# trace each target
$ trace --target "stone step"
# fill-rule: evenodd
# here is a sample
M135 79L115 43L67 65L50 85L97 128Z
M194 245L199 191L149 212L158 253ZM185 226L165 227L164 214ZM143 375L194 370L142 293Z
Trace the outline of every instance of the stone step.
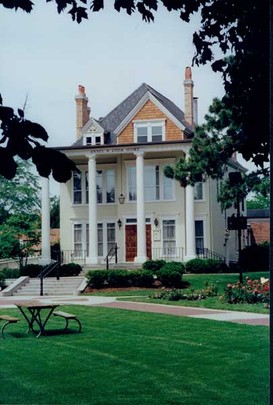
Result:
M74 294L81 283L84 279L84 277L64 277L58 281L56 278L45 278L43 282L43 295L69 295ZM40 280L35 278L36 279L29 279L29 282L23 286L13 293L14 296L21 295L40 295Z

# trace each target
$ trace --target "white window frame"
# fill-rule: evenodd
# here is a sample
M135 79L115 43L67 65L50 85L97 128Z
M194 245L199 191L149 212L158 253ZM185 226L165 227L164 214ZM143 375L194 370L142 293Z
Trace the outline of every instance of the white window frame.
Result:
M116 220L114 219L106 219L108 220L98 221L97 226L97 230L99 225L102 225L102 241L100 242L98 237L98 247L101 242L102 246L102 255L99 255L99 249L97 246L97 251L99 259L100 258L105 258L109 251L109 243L113 244L117 243L117 227ZM115 226L111 228L114 229L115 235L115 239L114 241L108 240L108 226L109 224L113 224Z
M204 184L206 183L202 182L197 182L196 184L195 182L194 189L194 201L197 202L204 202L205 200L205 188ZM201 193L202 195L200 199L198 196L198 187L201 187Z
M162 233L162 257L170 258L174 258L177 257L177 219L173 217L165 217L161 219ZM169 254L165 254L164 249L165 249L164 244L164 222L166 222L167 221L173 221L174 223L174 228L175 236L174 241L175 243L173 247L166 247L166 249L174 249L172 250L174 251Z
M161 120L156 119L155 120L139 121L134 121L134 142L139 144L138 139L137 129L140 128L147 128L147 142L148 143L165 141L166 138L165 133L165 120L159 119ZM161 127L162 129L162 137L161 141L153 141L152 138L152 127L156 127L154 126ZM146 143L146 142L142 142L145 143Z
M158 165L159 169L159 199L146 199L146 196L145 199L145 203L148 202L164 202L175 201L175 184L173 179L172 182L172 198L164 199L165 189L164 179L165 179L164 173L164 169L165 163L164 164L160 163L158 164L149 162L149 163L144 165L144 178L145 176L145 168L148 167L152 167L155 169ZM137 190L135 190L136 199L130 199L130 193L131 187L129 183L129 168L135 167L135 174L136 172L136 166L132 164L128 164L126 167L126 191L127 201L130 203L135 203L137 200ZM156 183L153 187L157 187ZM144 186L144 194L145 192L145 184ZM136 180L135 183L135 187L137 188L136 184Z
M100 203L97 202L98 205L112 205L116 204L117 199L116 188L117 173L116 172L116 165L112 165L110 166L96 167L96 171L102 171L102 202ZM71 197L72 205L79 206L88 205L89 201L88 200L88 170L82 169L80 172L80 179L81 189L76 191L81 193L81 203L75 203L74 181L74 175L73 173L71 184L72 184L71 189ZM113 170L114 174L114 178L115 202L107 202L107 183L106 174L107 170Z
M206 220L205 216L197 216L199 217L195 217L195 224L197 220L198 221L202 221L203 223L203 248L206 249L207 247L207 227ZM196 232L195 234L195 246L196 244ZM195 227L194 230L195 232Z
M103 133L99 132L97 133L89 133L84 136L84 145L87 146L93 146L104 145L104 137ZM99 138L99 142L97 142L97 138Z

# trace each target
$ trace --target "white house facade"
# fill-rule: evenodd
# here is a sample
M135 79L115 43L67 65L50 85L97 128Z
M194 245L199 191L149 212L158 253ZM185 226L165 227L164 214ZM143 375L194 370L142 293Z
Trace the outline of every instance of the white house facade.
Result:
M116 246L118 263L144 263L148 258L185 261L190 260L206 250L223 256L228 260L235 260L237 251L236 238L230 237L226 230L227 213L221 211L217 198L219 182L211 180L191 186L183 187L177 181L164 177L164 167L175 163L178 158L188 155L196 121L197 111L196 100L193 96L193 82L190 68L186 68L184 84L185 113L171 101L148 85L144 83L107 115L97 120L93 117L89 117L90 111L84 87L80 85L76 100L77 122L77 139L72 146L57 148L75 162L79 171L74 173L70 181L61 185L60 198L60 242L65 260L83 262L90 265L103 263L108 253ZM240 170L243 168L235 161L231 159L228 170Z

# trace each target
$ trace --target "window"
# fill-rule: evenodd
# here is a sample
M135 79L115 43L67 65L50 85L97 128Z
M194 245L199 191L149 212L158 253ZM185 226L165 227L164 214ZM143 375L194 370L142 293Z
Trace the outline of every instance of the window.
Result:
M96 178L97 194L97 203L102 204L115 203L115 169L105 169L103 170L97 170ZM73 172L73 204L89 204L89 195L88 191L89 187L88 180L88 172L83 172L79 173L77 172Z
M165 140L165 122L161 120L159 121L145 121L137 122L134 124L135 138L135 142L140 143L155 142L159 142Z
M174 183L172 179L167 178L164 174L163 170L163 166L155 165L148 165L144 167L144 195L145 201L157 201L172 200L174 192ZM136 188L136 166L128 166L127 178L128 190L128 201L136 201L137 197Z
M115 171L112 169L107 169L103 170L97 170L97 202L98 204L107 203L115 203Z
M75 256L81 256L83 248L82 237L82 224L74 224L74 246Z
M162 224L163 226L163 255L166 256L174 256L176 252L176 245L175 224L175 220L163 220Z
M82 192L81 177L81 173L75 172L73 172L73 203L76 204L82 204Z
M199 249L200 250L204 249L204 221L202 220L196 220L195 223L195 236L196 248L196 252L199 253Z
M114 247L116 242L116 227L115 222L111 222L107 223L99 223L97 228L98 230L98 256L101 257L106 257L106 256L110 250L110 249Z
M194 200L202 200L204 199L203 190L203 182L197 182L196 184L195 182L194 189Z
M98 133L96 134L92 134L92 136L88 135L89 136L85 136L84 141L85 139L85 144L86 146L91 145L91 146L102 145L104 144L103 139L103 134L98 134Z

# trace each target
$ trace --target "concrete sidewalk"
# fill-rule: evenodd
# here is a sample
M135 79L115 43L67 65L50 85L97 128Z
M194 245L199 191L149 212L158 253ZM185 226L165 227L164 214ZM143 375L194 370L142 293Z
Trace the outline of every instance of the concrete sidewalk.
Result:
M98 306L103 307L138 311L149 312L167 314L177 316L183 316L220 321L226 321L244 324L268 326L270 321L269 316L270 315L245 312L216 310L203 308L155 304L142 303L126 301L117 301L115 297L89 296L73 296L38 296L0 297L0 310L7 308L15 308L14 303L32 300L42 301L48 303L57 303L61 305L77 305Z

